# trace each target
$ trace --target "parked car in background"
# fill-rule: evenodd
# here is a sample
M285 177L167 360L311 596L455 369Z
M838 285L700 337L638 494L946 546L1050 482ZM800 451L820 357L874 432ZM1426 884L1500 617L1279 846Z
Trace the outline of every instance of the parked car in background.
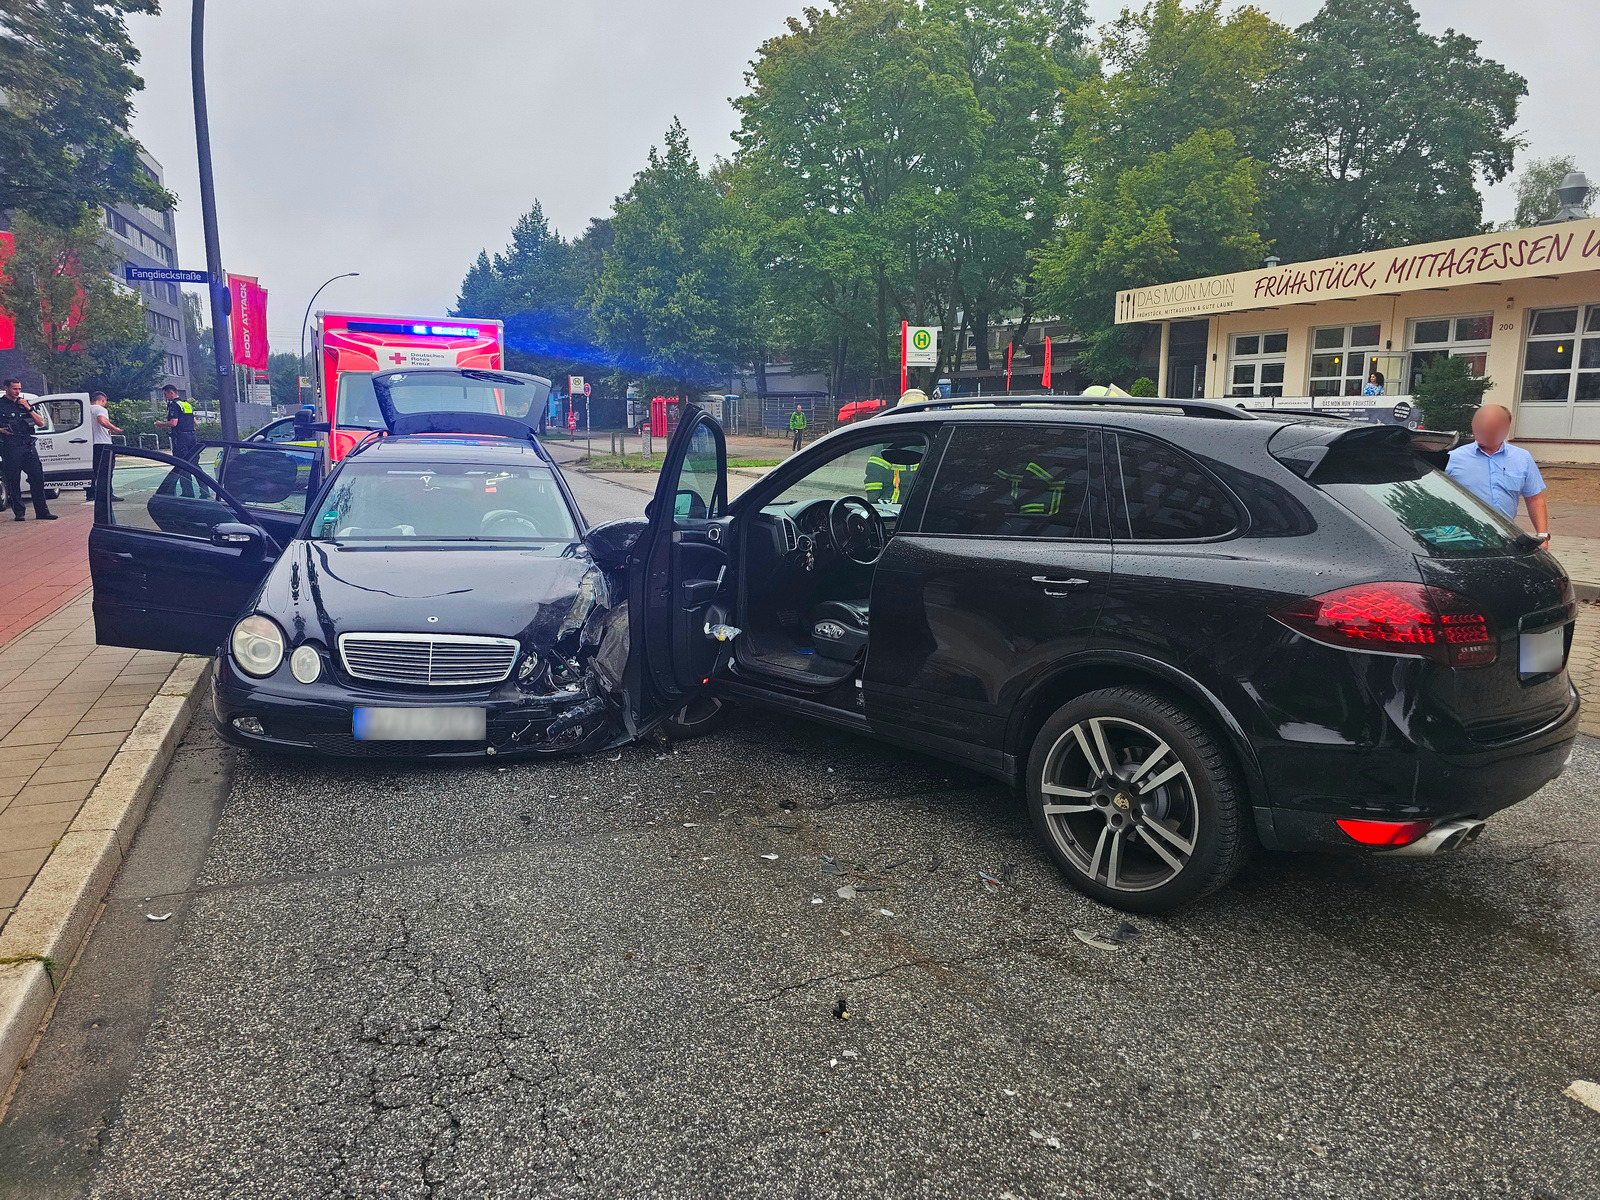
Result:
M45 416L46 424L35 433L34 442L44 473L46 499L55 500L62 490L85 489L92 475L92 439L89 410L90 394L74 392L37 396L26 394L34 410ZM10 504L4 481L0 479L0 510Z

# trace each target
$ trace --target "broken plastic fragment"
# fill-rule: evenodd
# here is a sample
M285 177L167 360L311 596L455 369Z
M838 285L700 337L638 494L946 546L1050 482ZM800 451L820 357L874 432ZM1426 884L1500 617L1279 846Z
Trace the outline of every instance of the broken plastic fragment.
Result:
M1581 1079L1575 1081L1563 1091L1563 1095L1599 1112L1600 1110L1600 1085L1590 1081Z
M842 869L832 856L825 854L822 857L822 869L824 873L835 874L841 873Z
M1074 928L1073 933L1084 944L1106 951L1115 951L1120 949L1120 943L1105 940L1082 929Z
M742 630L733 626L722 624L708 624L704 627L706 635L719 642L729 642L741 634Z
M152 921L159 922L167 920L174 914L170 911L160 915L152 913L146 913L147 920Z
M852 885L844 885L837 890L837 895L842 899L849 900L853 900L857 898L857 889Z
M819 905L823 903L823 899L820 897L813 897L811 901L811 905Z
M857 1051L847 1049L841 1052L843 1057L850 1058L858 1058L859 1056Z
M1002 885L999 879L984 872L980 871L979 875L987 891L994 893L999 891Z
M764 860L771 861L776 861L779 856L775 853L768 853L761 856Z
M880 915L887 917L894 917L894 912L885 908L880 908L878 911Z

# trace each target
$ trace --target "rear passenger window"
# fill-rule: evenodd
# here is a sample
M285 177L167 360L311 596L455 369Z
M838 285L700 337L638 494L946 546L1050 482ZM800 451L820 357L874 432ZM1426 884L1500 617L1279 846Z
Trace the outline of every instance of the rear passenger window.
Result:
M1199 464L1165 443L1137 435L1118 433L1115 439L1120 467L1119 513L1114 523L1117 538L1154 541L1203 539L1224 536L1236 530L1240 523L1238 509L1224 490Z
M1098 435L1093 431L1060 426L964 426L956 429L940 462L921 527L923 532L977 536L1068 538L1082 539L1105 536L1096 503L1099 453Z

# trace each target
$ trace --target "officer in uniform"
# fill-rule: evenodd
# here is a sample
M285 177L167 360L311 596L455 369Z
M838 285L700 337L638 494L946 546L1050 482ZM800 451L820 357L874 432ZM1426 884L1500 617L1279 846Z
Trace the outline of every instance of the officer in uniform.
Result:
M45 417L33 408L23 395L20 379L8 379L0 396L0 465L15 521L24 521L26 517L21 491L22 477L26 474L37 520L58 519L47 509L43 468L34 441L35 431L46 424Z
M156 423L167 426L171 431L171 452L174 457L193 462L198 450L194 410L192 404L180 398L179 391L174 385L168 384L162 389L167 405L167 419Z

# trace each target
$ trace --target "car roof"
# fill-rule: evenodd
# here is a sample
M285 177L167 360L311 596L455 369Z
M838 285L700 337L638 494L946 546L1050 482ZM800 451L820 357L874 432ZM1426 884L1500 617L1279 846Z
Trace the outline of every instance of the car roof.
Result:
M1036 424L1043 422L1143 425L1168 431L1185 427L1195 431L1197 419L1209 433L1269 434L1284 426L1320 423L1347 429L1352 422L1336 416L1290 411L1279 414L1263 409L1246 409L1234 402L1213 400L1164 400L1160 398L1052 395L1048 394L1010 394L996 397L965 397L954 400L934 400L893 408L871 419L873 423L905 424L933 420L943 423L1013 421Z

